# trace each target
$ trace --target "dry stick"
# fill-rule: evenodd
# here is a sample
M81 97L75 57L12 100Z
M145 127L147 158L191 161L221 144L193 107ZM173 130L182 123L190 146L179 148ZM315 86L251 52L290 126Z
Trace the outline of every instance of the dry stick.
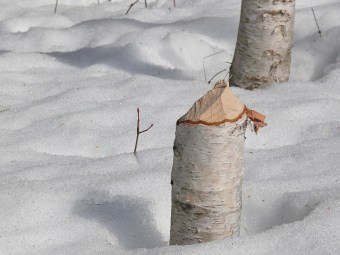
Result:
M176 0L173 0L174 7L176 7Z
M147 8L147 0L145 0L145 8Z
M225 71L226 71L228 70L224 69L220 71L213 76L208 82L209 85L213 79L218 75Z
M140 131L140 112L138 107L137 110L138 117L137 124L137 133L135 145L134 152L134 154L136 154L137 148L138 143L139 135L147 131L153 127L153 124L150 124L152 125L148 128L142 131Z
M245 226L243 226L244 229L249 236L249 233Z
M57 11L58 1L59 0L56 0L55 9L54 8L54 13L55 15Z
M207 83L207 79L205 65L205 59L224 52L226 51L224 50L221 51L216 53L214 53L204 57L203 60L203 68L204 72L205 80Z
M130 10L139 0L137 0L131 4L126 13L126 16L128 14Z
M321 31L318 23L315 15L313 7L311 7L315 21L318 29L318 34L319 32L320 37L322 37Z

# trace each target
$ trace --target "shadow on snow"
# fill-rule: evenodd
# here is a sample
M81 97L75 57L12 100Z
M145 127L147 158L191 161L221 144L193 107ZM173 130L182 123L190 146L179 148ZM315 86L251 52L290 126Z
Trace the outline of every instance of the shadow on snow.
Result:
M133 46L127 45L128 46L114 47L105 46L94 48L85 48L72 52L57 52L47 53L51 56L64 63L81 68L85 68L97 64L105 64L127 72L146 75L153 76L165 79L180 80L187 80L191 79L180 70L167 68L161 66L141 61L138 57L138 52L134 52Z
M76 201L73 210L74 214L99 223L109 230L113 234L117 237L120 245L127 249L150 248L159 247L163 245L162 237L156 228L152 213L150 211L147 202L140 198L133 198L129 196L116 196L108 199L106 194L96 192L89 195L85 199Z

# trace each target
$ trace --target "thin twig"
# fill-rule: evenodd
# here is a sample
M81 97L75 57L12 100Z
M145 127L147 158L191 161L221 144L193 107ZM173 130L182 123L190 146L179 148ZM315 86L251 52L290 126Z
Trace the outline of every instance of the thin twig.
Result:
M311 7L312 12L317 26L319 35L320 35L321 38L322 36L322 35L318 22L315 14L314 11L313 7Z
M10 108L4 108L6 109L2 109L1 108L0 113L5 112L10 110Z
M131 4L130 5L126 13L126 16L128 14L130 10L139 0L137 0Z
M174 7L176 7L176 0L173 0Z
M134 154L136 154L138 143L140 133L141 134L149 130L153 127L153 124L150 125L150 127L142 131L140 131L140 112L138 107L137 109L137 113L138 117L137 122L137 133L135 145L134 152Z
M137 113L138 117L137 122L137 134L135 143L134 154L136 154L138 142L140 131L140 115L139 108L137 108Z
M218 75L224 72L225 71L227 71L227 69L224 69L220 71L213 76L208 82L209 85L213 79Z
M147 0L145 0L145 8L147 8Z
M153 127L153 123L151 126L150 124L150 127L144 130L139 132L139 134L141 134L147 131Z
M57 12L58 0L56 0L54 12L55 15Z
M98 5L100 5L100 4L99 0L97 0Z
M249 233L245 226L243 226L244 229L247 234L249 235Z
M226 51L224 50L217 52L204 57L203 60L203 68L204 72L205 80L207 83L207 78L206 74L205 63L206 58L212 57L212 56L220 54Z

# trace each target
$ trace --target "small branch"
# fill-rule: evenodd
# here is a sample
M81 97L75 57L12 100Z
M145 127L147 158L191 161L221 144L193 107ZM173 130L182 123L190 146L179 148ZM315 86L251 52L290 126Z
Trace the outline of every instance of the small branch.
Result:
M97 0L98 5L100 5L100 4L99 0Z
M153 127L153 124L151 124L150 127L144 130L139 132L139 134L141 134L147 131Z
M221 54L222 53L226 51L224 50L217 52L204 57L202 63L203 61L203 69L206 83L207 81L208 83L206 74L205 61L206 59L215 55Z
M249 233L245 226L243 226L244 229L247 234L249 235Z
M147 8L147 0L145 0L145 8Z
M140 112L138 107L137 109L137 113L138 117L137 122L137 133L135 145L134 152L134 154L136 154L138 143L140 133L141 134L148 131L149 130L153 127L153 124L150 125L150 127L142 131L140 131Z
M55 15L57 12L58 0L56 0L54 12Z
M218 75L224 72L224 71L228 71L225 69L224 69L220 71L213 76L208 82L209 85L213 79Z
M311 7L312 12L317 26L319 35L320 35L321 38L322 36L321 31L316 17L314 11L313 7Z
M126 16L128 14L130 10L139 0L137 0L131 4L130 5L126 13Z
M310 209L312 209L312 207L310 207L307 203L305 206Z
M2 109L1 108L0 113L5 112L10 110L10 108L4 108L6 109Z
M175 8L176 6L176 0L173 0L173 4Z

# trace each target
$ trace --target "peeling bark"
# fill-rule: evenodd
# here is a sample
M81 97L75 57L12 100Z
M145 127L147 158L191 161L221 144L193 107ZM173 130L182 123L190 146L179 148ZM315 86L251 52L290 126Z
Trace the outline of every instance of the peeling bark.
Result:
M170 245L183 245L199 243L222 239L231 236L239 236L240 228L239 224L241 208L241 194L242 170L241 163L243 155L247 115L245 114L237 121L232 123L228 122L218 126L196 125L185 123L177 125L175 142L174 143L174 157L171 180L172 188L172 206L170 240Z
M271 85L275 82L284 82L288 81L290 73L291 55L291 51L293 43L293 30L295 7L295 0L242 0L241 15L237 41L234 57L230 70L231 77L230 81L231 85L249 89L267 87Z

